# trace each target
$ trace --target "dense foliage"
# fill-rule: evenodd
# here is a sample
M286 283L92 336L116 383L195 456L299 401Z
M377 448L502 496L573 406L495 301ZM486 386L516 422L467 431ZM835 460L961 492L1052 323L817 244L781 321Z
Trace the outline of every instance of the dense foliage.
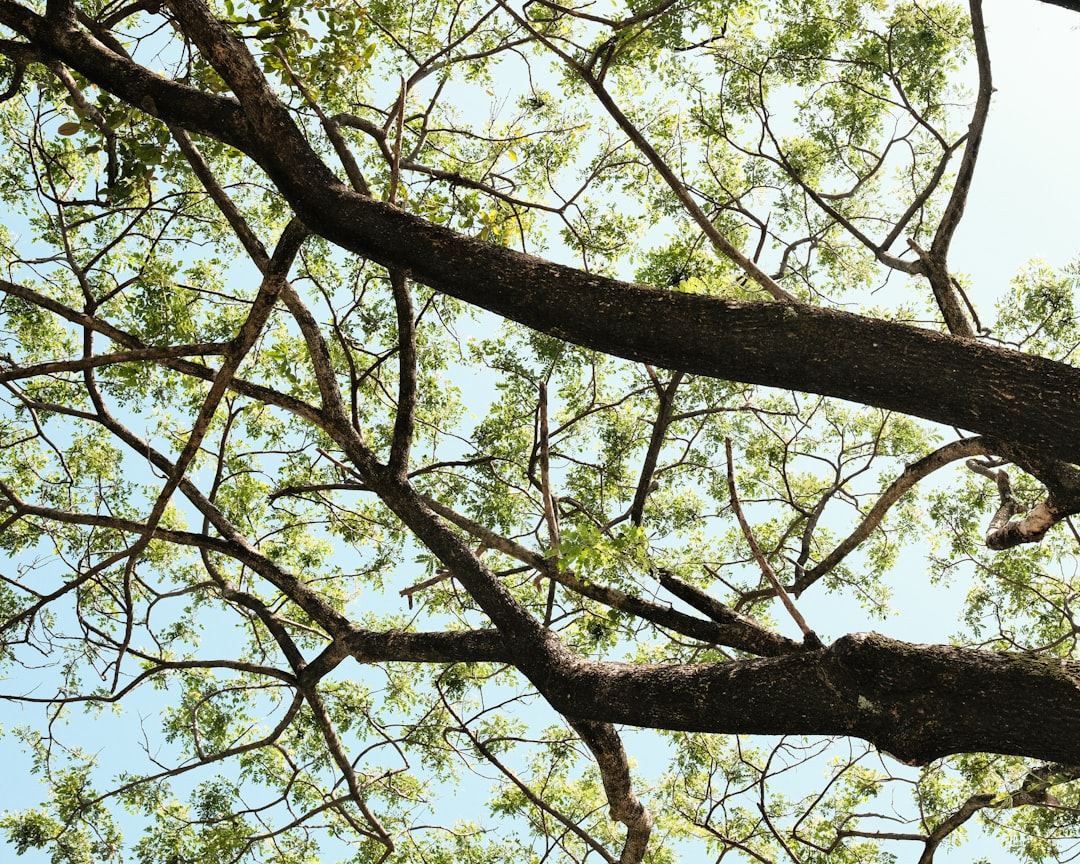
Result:
M1076 594L1080 486L1076 466L1077 272L1030 267L978 318L948 257L976 167L992 90L980 5L918 0L672 0L565 5L554 0L222 0L56 0L45 5L0 0L3 70L0 255L0 579L5 747L25 749L39 780L0 821L11 849L59 864L94 862L496 862L591 861L928 862L975 824L1018 861L1070 860L1080 836ZM896 591L925 596L914 624L892 613ZM947 597L962 605L963 621L942 623L929 607Z

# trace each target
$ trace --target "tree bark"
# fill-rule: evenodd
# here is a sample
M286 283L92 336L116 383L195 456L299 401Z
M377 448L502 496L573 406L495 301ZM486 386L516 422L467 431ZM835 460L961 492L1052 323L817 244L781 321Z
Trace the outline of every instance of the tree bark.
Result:
M1040 1L1051 5L1055 5L1074 12L1080 12L1080 0L1042 0Z
M412 279L537 330L616 356L695 374L824 394L952 425L1070 462L1080 461L1079 370L1060 363L905 325L794 303L752 303L664 291L604 278L460 235L351 190L336 178L269 90L244 47L195 0L175 0L170 4L185 31L240 98L214 96L163 78L131 62L121 50L77 29L71 17L41 17L8 0L0 0L0 23L20 34L47 60L59 60L125 101L176 126L216 137L244 152L260 165L307 227L342 247L391 268L406 270ZM843 637L828 648L750 661L702 665L642 666L581 661L533 617L396 475L386 477L350 439L356 431L327 407L327 428L371 479L380 496L457 577L501 632L445 637L352 633L346 621L330 622L362 663L388 650L398 659L502 659L515 663L556 709L579 721L727 733L855 735L913 764L955 752L991 751L1080 764L1080 662L901 643L872 633ZM308 589L298 583L274 583L292 596ZM307 608L329 620L334 615L311 598Z
M744 302L654 289L598 276L458 234L351 190L339 180L315 152L282 103L273 98L246 48L197 2L173 3L186 31L243 101L211 95L157 76L67 24L51 22L7 0L0 0L0 22L24 35L45 55L60 59L98 85L163 120L214 136L246 153L262 167L307 227L338 245L388 267L405 269L418 282L547 334L609 354L695 374L816 393L885 408L968 430L1072 463L1080 461L1080 421L1073 396L1080 391L1080 370L1049 360L901 324L806 305Z
M904 762L917 765L957 752L996 752L1080 764L1080 741L1074 733L1080 723L1080 663L1050 658L1010 655L938 645L913 645L870 632L845 636L822 650L736 663L666 666L578 663L570 673L550 682L544 693L556 708L570 716L655 728L747 734L850 735L865 739Z

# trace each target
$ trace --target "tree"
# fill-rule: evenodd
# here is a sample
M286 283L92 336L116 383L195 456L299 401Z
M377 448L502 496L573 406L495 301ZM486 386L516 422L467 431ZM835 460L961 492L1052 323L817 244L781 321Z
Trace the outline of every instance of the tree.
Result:
M48 2L43 8L0 0L5 65L3 198L13 217L3 232L0 494L6 699L42 712L18 733L51 791L48 801L3 817L15 850L48 849L52 861L674 860L684 851L759 861L887 861L898 852L926 863L975 816L1025 861L1068 857L1080 812L1075 578L1078 472L1076 272L1025 271L985 327L950 261L994 92L980 4L663 0L654 5L458 2ZM904 579L967 585L964 631L949 645L905 642L806 612L853 600L884 616L899 561ZM97 764L92 732L114 721L132 737L120 756ZM888 280L916 301L883 305L868 293Z

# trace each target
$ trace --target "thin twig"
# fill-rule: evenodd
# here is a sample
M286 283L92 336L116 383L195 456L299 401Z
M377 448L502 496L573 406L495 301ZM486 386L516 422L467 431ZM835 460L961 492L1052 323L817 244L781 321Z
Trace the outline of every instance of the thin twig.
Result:
M729 494L731 505L750 548L764 575L802 633L806 643L821 647L821 640L808 625L796 607L771 566L766 559L744 515L737 496L734 471L731 439L725 439Z
M280 47L275 45L274 50L289 76L318 117L345 170L347 176L354 189L361 194L370 197L371 192L347 143L341 133L337 122L324 113L300 77L294 72Z
M560 535L555 506L555 499L551 490L548 409L548 396L546 384L542 381L539 385L539 423L541 486L545 518L548 528L550 548L553 562L559 562ZM550 580L545 615L545 625L550 624L555 598L556 584L554 580Z

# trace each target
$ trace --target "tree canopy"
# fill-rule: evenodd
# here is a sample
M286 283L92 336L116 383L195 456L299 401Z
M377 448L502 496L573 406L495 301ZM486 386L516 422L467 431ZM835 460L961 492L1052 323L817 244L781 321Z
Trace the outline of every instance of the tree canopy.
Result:
M1080 498L1078 270L1031 265L997 299L957 270L949 256L975 173L994 88L980 0L669 0L570 4L549 0L220 0L0 0L4 226L0 227L0 609L6 736L27 750L44 792L0 818L9 846L55 863L579 861L931 862L975 825L1019 861L1070 860L1080 841L1080 668L1076 615ZM918 644L893 631L891 596L914 585L928 597ZM943 629L929 606L945 593L962 599L962 619ZM856 609L881 632L848 627Z

